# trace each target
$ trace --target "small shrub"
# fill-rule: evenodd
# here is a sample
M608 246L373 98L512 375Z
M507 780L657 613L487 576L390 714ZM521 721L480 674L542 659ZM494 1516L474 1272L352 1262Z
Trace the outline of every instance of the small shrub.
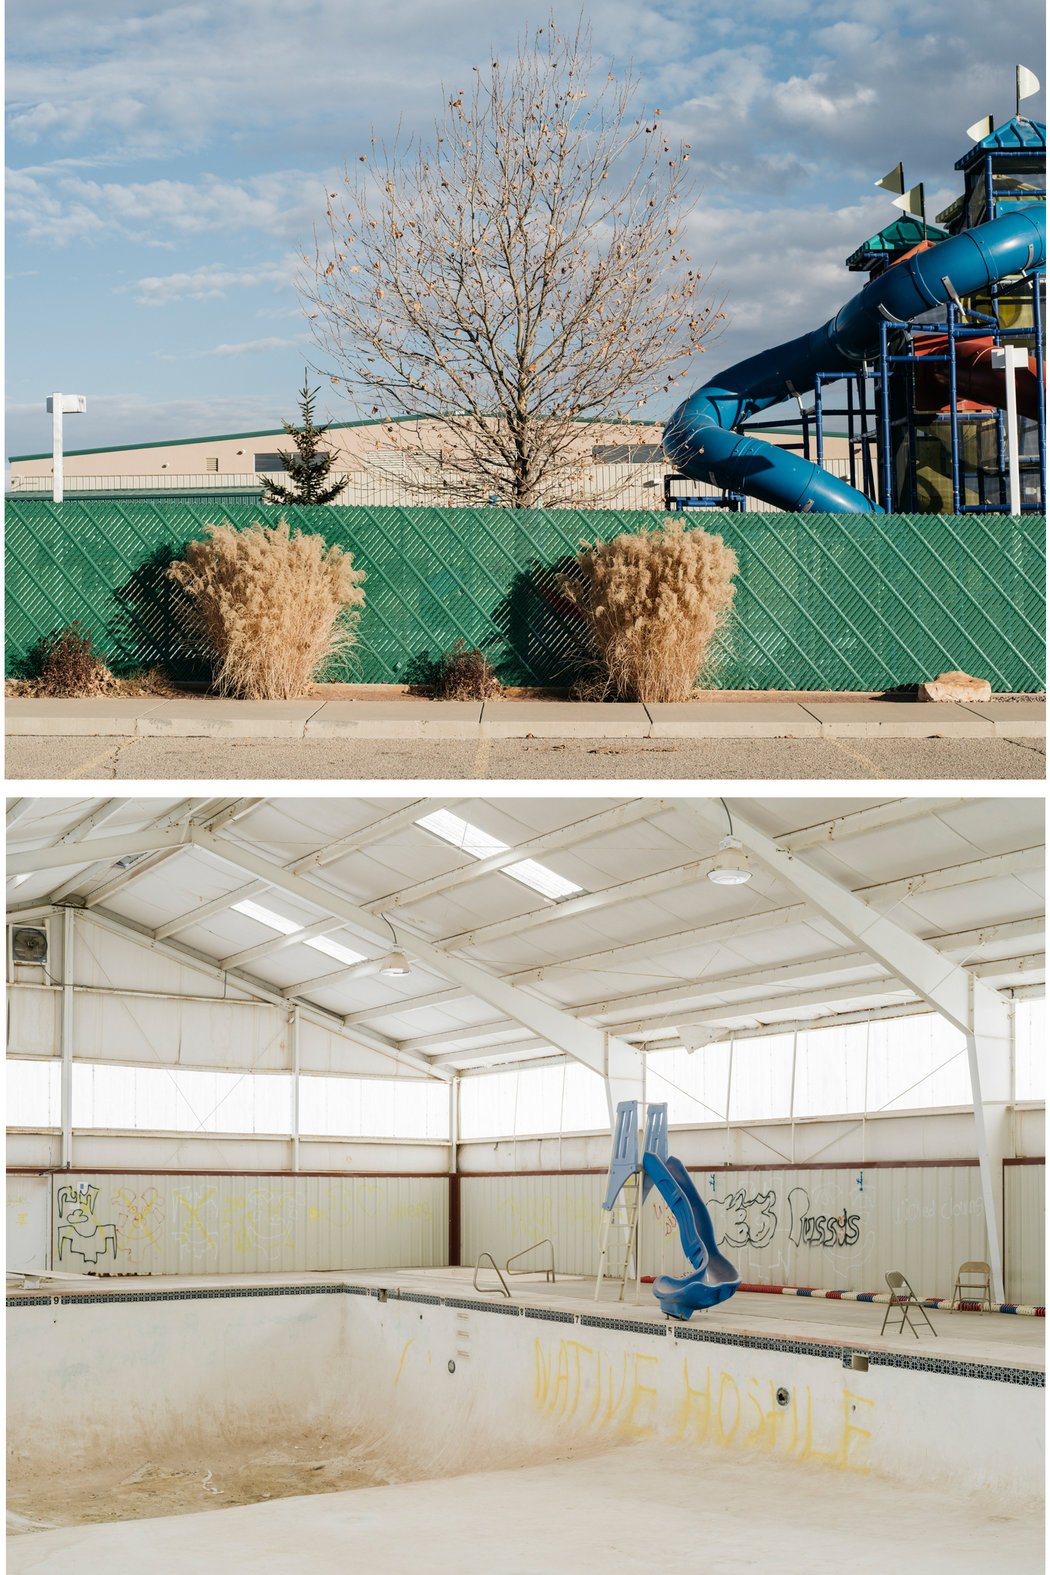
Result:
M33 685L34 692L40 696L63 697L86 697L105 694L114 682L112 673L93 648L91 634L75 621L63 628L53 632L40 642L34 655L37 672Z
M485 700L498 696L502 690L501 682L485 655L478 649L468 649L463 639L457 639L450 650L438 658L425 688L432 698L450 700Z
M608 542L583 543L572 573L562 578L561 591L585 617L605 676L605 692L620 700L669 702L689 700L699 678L712 636L732 603L738 558L719 537L698 529L687 529L673 516L657 528L617 536Z
M227 523L207 526L207 539L189 544L183 559L173 563L167 573L188 594L198 628L214 655L214 681L219 693L246 699L287 699L302 695L313 678L354 643L356 617L364 601L364 572L353 568L352 557L337 546L328 547L321 535L292 532L283 518L274 527L257 522L241 531Z

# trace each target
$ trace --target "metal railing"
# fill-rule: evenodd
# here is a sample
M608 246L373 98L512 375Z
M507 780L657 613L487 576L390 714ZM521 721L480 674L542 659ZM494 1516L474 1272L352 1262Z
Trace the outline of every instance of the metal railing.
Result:
M474 1289L481 1294L502 1294L510 1300L511 1294L500 1270L491 1254L483 1251L479 1255L474 1269L473 1284ZM487 1260L500 1282L499 1287L486 1287L478 1284L478 1276L484 1260Z
M504 1268L505 1272L508 1276L536 1273L543 1273L548 1284L556 1281L553 1243L548 1237L507 1258ZM510 1265L545 1246L550 1249L550 1263L538 1267L519 1269L512 1269Z

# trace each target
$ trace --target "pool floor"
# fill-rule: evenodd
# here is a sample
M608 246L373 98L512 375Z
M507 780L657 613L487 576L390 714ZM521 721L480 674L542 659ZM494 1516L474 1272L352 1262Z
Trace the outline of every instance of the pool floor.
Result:
M653 1568L720 1568L735 1572L806 1571L806 1575L884 1575L885 1569L922 1570L924 1575L955 1575L963 1549L967 1568L1033 1575L1044 1568L1040 1507L1004 1509L976 1494L946 1495L943 1488L853 1477L783 1461L698 1454L639 1443L594 1456L511 1470L289 1499L210 1513L46 1531L8 1541L8 1569L15 1575L191 1575L302 1575L343 1575L352 1570L396 1571L398 1575L602 1575L652 1575Z

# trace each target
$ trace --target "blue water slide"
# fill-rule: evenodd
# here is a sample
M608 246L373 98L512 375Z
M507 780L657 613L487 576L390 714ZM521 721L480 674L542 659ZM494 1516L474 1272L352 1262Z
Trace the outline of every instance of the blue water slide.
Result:
M864 494L802 457L733 430L760 412L814 388L816 372L856 373L880 348L881 321L908 322L956 297L964 298L1006 278L1045 266L1046 251L1045 205L1020 204L1010 212L899 261L870 282L821 328L742 361L693 393L675 411L663 432L663 449L668 460L681 475L754 497L787 512L884 512Z
M726 1258L719 1252L710 1216L682 1162L672 1155L665 1159L647 1150L642 1158L643 1170L656 1186L677 1220L683 1250L696 1272L680 1279L663 1275L654 1281L653 1292L665 1314L678 1319L688 1319L693 1311L727 1300L740 1286L740 1276Z

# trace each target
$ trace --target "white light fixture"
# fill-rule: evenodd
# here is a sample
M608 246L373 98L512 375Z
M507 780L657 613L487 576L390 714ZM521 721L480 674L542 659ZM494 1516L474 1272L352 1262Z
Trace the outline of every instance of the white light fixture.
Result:
M402 950L396 949L391 951L383 961L380 971L382 977L404 977L410 975L411 969L408 959Z
M63 459L63 414L86 413L86 396L64 394L56 392L46 399L46 409L52 414L53 438L53 502L63 502L64 490Z
M721 839L715 863L707 872L707 878L713 883L720 885L736 885L748 882L752 877L752 870L748 867L741 843L731 835Z

